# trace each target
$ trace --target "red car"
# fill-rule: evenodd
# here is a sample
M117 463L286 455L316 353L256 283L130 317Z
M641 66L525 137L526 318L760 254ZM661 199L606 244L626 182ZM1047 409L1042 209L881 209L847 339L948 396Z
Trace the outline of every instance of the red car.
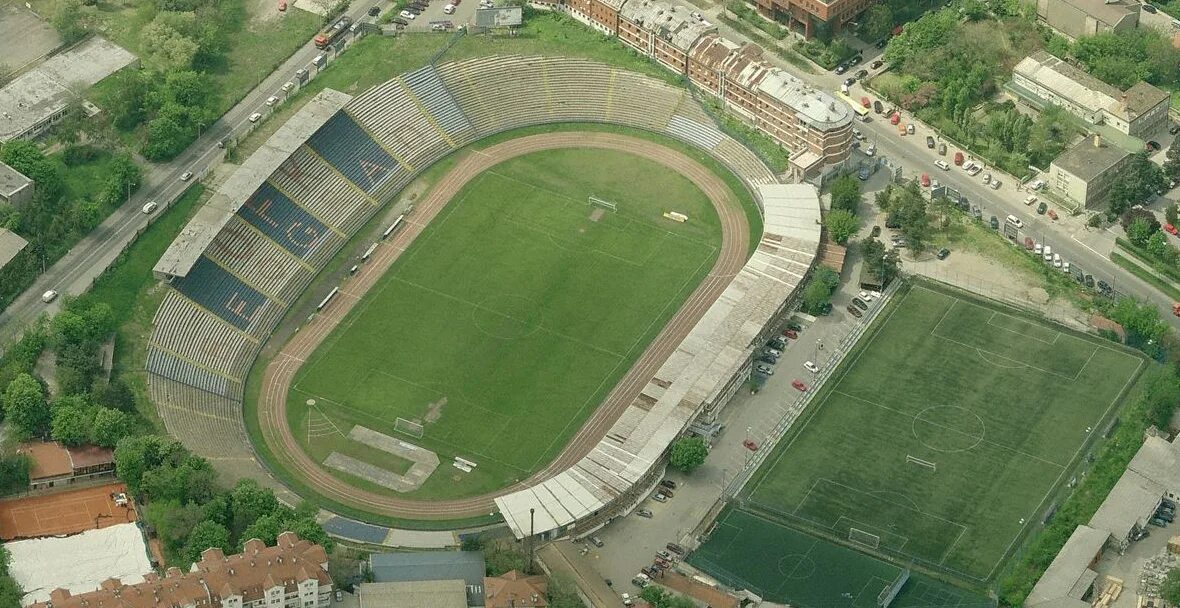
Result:
M1058 214L1053 209L1049 209L1047 213L1048 217L1049 217L1053 220L1057 220L1058 218Z
M862 97L861 100L861 105L866 109L871 107L871 101L866 97Z
M920 180L922 187L929 187L931 182L929 176L925 173L921 173Z
M790 329L788 329L783 331L782 335L788 338L793 339L797 339L798 335L797 331Z
M286 11L287 9L287 4L286 0L278 0L278 10L281 11Z
M796 389L802 392L806 392L808 389L808 385L797 379L792 381L792 386Z
M1176 236L1180 236L1180 232L1174 225L1170 224L1164 224L1164 230L1170 234Z
M756 443L749 439L743 440L743 446L749 450L753 452L753 451L757 451L758 447Z
M899 113L895 112L891 117L889 122L893 125L898 125L900 121L900 117L901 118Z

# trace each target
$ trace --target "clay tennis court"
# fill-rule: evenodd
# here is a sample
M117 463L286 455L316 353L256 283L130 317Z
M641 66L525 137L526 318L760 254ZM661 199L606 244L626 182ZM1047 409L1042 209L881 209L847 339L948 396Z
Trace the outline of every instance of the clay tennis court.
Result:
M112 494L127 492L125 486L119 482L105 485L25 498L0 501L0 540L8 541L14 539L64 535L136 521L137 515L131 502L126 506L116 506Z

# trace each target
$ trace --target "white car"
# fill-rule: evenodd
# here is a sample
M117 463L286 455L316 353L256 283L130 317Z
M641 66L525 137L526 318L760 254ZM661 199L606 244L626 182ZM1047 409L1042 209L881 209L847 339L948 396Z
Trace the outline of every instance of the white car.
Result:
M454 13L456 8L454 4L448 4L444 6L443 10L444 14L445 14L449 15Z
M255 112L249 116L248 120L253 123L258 121L262 117L261 113Z
M810 361L806 361L804 364L805 369L813 373L818 373L820 370L820 368Z
M267 98L266 102L265 102L267 106L272 106L278 102L279 98L276 96L271 96Z
M1063 261L1062 264L1061 268L1064 273L1070 273L1070 263L1067 261Z
M193 176L193 173L190 171L186 171L181 175L180 180L180 181L185 182L189 181Z
M1041 243L1035 243L1034 248L1034 254L1038 255L1039 256L1042 252L1042 247L1043 247Z
M1051 246L1045 245L1043 249L1043 259L1047 262L1051 262L1053 257Z
M1055 253L1053 256L1053 265L1058 268L1062 267L1062 259L1060 255Z
M295 87L295 83L293 81L289 81L282 86L282 90L285 92L289 92L290 91Z
M766 365L759 365L755 367L756 372L768 376L774 375L774 370Z
M1020 219L1013 215L1007 215L1006 221L1010 224L1019 229L1023 228L1023 223Z
M398 14L404 19L413 20L417 16L409 10L403 10Z
M143 214L150 214L154 212L158 207L158 203L155 201L151 201L143 205L142 210Z
M57 290L48 290L42 294L41 298L44 303L48 303L52 301L57 298L58 294Z
M1025 199L1024 203L1029 206L1033 205L1038 201L1038 197L1035 195L1030 195Z

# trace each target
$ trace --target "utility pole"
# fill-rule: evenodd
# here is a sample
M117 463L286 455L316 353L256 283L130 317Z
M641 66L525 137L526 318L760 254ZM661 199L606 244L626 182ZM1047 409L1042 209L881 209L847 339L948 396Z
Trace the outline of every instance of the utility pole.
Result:
M530 527L528 543L528 556L527 573L532 575L534 571L535 555L535 509L530 507Z

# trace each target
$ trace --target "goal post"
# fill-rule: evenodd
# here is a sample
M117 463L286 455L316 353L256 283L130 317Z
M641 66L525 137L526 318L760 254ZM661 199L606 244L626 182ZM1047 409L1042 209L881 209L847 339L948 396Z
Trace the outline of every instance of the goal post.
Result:
M613 212L617 212L617 204L614 202L604 200L594 196L590 196L588 201L591 206L595 206L609 210Z
M880 542L879 536L854 527L849 527L849 541L872 549L878 549Z
M397 417L395 423L395 430L417 438L422 438L424 434L424 426L421 424L401 417Z
M936 463L909 455L907 454L906 460L908 464L915 464L929 469L936 472Z

